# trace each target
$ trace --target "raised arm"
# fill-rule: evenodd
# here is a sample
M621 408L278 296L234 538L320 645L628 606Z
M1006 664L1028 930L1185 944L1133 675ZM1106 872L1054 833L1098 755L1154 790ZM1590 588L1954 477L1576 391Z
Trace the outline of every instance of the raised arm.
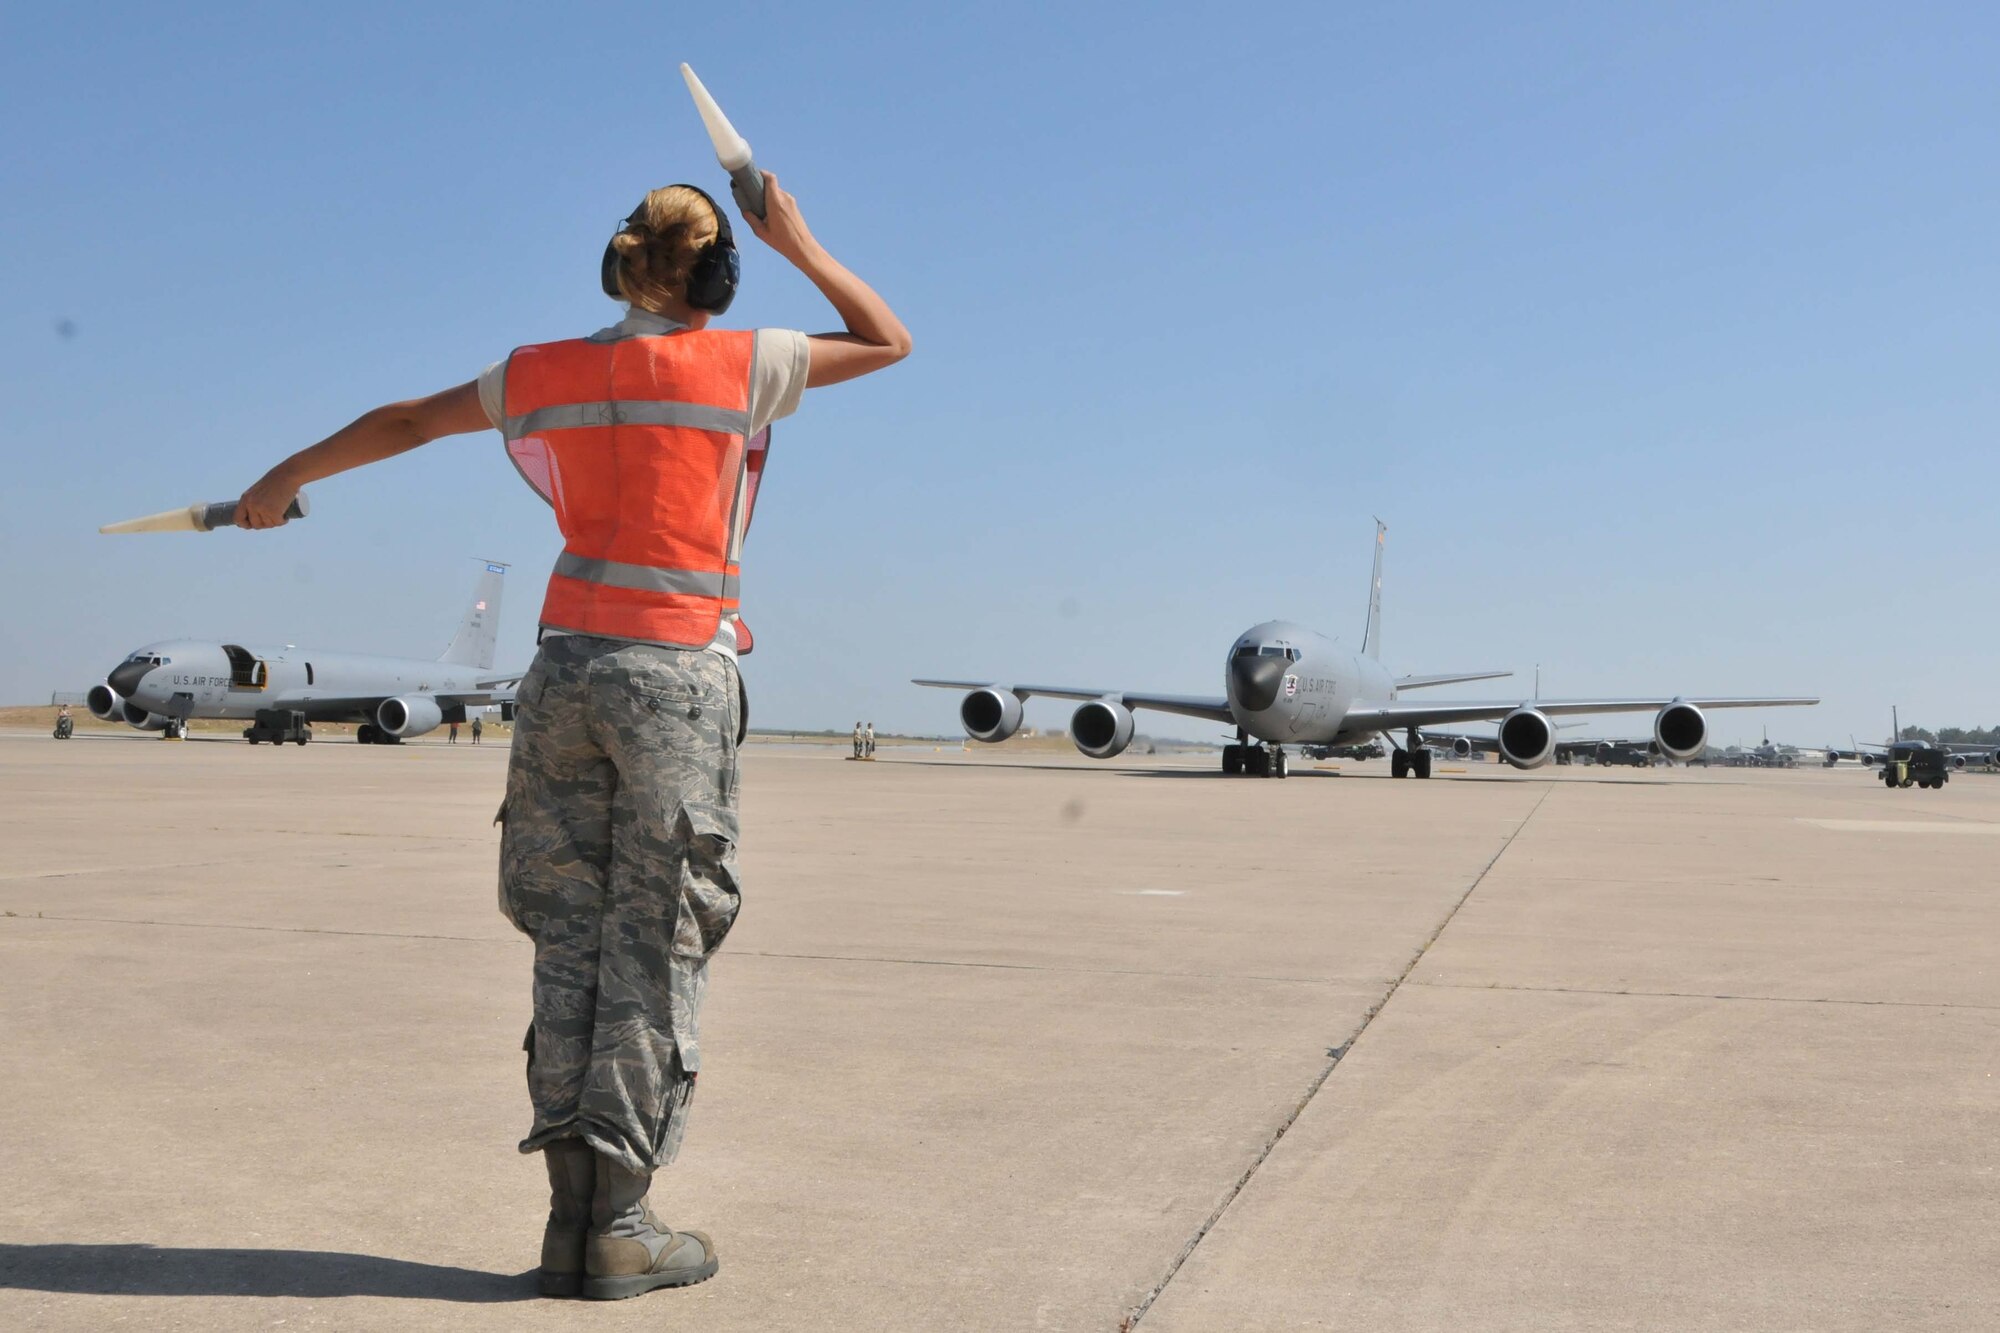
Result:
M744 215L752 231L813 281L845 323L847 332L811 335L807 388L835 384L885 368L908 356L913 346L908 330L876 292L834 258L811 236L793 196L779 187L775 174L765 173L766 219Z
M240 527L255 529L275 527L285 522L284 513L301 486L408 451L441 437L490 429L492 424L480 404L476 380L430 396L375 408L320 442L298 452L277 465L240 497L235 520Z

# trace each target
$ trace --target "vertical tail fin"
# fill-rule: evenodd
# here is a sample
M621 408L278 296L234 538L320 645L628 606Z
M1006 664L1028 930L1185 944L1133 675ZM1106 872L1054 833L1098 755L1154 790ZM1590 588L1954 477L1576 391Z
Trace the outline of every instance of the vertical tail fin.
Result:
M1901 737L1898 707L1892 704L1892 732L1891 743L1900 741Z
M489 669L494 665L505 574L508 566L495 562L484 562L484 569L456 634L440 659L443 663Z
M1386 535L1386 525L1377 517L1375 546L1368 613L1360 653L1366 657L1379 660L1381 653L1381 611L1383 555Z

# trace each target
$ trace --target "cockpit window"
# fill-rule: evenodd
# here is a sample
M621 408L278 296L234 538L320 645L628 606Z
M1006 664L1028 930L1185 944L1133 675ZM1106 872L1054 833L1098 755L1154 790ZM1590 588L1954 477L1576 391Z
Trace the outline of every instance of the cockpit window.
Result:
M1246 643L1237 648L1234 657L1275 657L1290 662L1297 662L1302 655L1301 651L1293 647L1275 644L1267 644L1259 645Z

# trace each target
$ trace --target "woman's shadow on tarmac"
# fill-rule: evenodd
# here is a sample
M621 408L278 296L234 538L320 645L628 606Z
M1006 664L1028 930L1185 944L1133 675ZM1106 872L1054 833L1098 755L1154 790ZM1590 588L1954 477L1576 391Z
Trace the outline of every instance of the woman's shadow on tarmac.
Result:
M303 1298L366 1297L404 1298L480 1304L539 1299L533 1272L503 1274L350 1253L268 1249L166 1248L143 1244L0 1244L0 1289L88 1295L294 1297Z

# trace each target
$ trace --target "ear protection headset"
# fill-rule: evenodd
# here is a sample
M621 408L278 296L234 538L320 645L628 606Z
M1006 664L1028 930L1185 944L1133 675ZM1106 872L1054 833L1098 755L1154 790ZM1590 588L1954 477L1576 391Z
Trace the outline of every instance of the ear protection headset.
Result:
M684 298L691 307L714 314L723 314L733 301L740 279L740 259L727 215L706 192L693 185L684 185L710 204L718 225L717 237L693 260L685 285ZM601 261L601 286L606 295L619 300L623 296L617 280L620 257L614 243L608 242ZM645 206L644 201L621 223L619 235L641 220Z

